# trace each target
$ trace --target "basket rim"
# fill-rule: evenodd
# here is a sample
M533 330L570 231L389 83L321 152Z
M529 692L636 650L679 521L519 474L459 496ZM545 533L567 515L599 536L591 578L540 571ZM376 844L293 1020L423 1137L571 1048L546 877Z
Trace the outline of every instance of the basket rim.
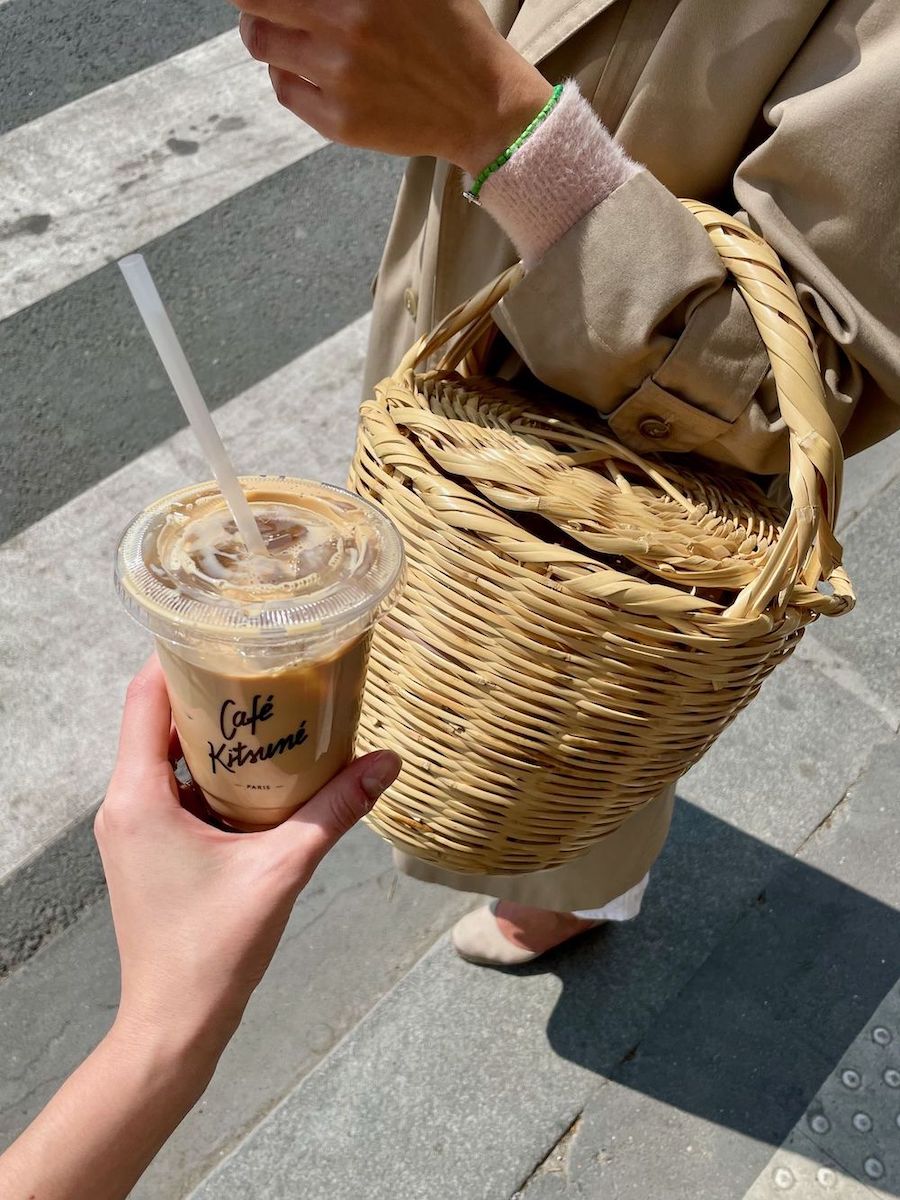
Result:
M518 579L541 583L541 590L589 605L599 602L626 613L650 619L658 613L669 621L694 622L701 636L736 636L740 641L757 636L760 630L780 627L791 620L789 613L805 606L785 604L780 612L729 614L728 604L690 595L690 591L659 580L649 582L592 557L589 552L557 547L558 561L553 570L541 575L506 548L473 538L465 547L459 546L457 552L476 552L478 558L495 562L501 575L513 568ZM439 488L444 500L454 499L476 518L479 514L488 518L498 534L504 530L512 543L531 541L511 514L495 506L473 487L443 474L393 420L388 393L402 391L412 405L428 404L418 382L445 378L456 381L456 373L431 370L422 373L409 369L402 380L390 375L377 386L375 397L361 405L360 437L376 459L380 457L371 442L372 426L387 425L386 434L402 442L407 468L413 459L419 471L404 474L408 486L398 491L397 502L401 504L401 492L424 503L417 479ZM392 517L407 537L415 534L417 526L409 529L392 507ZM446 535L459 537L465 532L459 521L445 526ZM387 493L378 498L383 506L390 499ZM811 620L816 610L807 604Z

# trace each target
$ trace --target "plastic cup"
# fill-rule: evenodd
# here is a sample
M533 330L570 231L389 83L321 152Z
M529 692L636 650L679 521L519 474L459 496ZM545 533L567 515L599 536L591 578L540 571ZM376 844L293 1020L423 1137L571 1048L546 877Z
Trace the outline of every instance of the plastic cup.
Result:
M404 575L403 543L391 522L378 509L343 489L293 478L260 476L240 480L269 551L265 558L252 555L241 538L216 483L210 482L179 489L148 507L125 529L116 556L116 586L126 609L156 640L184 758L207 803L229 827L246 831L270 828L284 821L351 760L362 696L372 627L398 598Z

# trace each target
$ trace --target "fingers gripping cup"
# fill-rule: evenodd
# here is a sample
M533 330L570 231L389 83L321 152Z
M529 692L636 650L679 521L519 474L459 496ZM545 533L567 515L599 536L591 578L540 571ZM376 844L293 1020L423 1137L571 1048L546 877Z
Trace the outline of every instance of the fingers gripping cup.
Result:
M167 682L175 724L188 767L212 809L231 827L241 830L269 829L291 815L350 760L363 691L372 625L396 600L403 579L403 545L392 523L370 504L339 488L283 477L245 477L241 482L267 550L265 556L249 551L215 482L183 488L157 501L132 521L119 544L116 567L117 588L128 612L154 634Z

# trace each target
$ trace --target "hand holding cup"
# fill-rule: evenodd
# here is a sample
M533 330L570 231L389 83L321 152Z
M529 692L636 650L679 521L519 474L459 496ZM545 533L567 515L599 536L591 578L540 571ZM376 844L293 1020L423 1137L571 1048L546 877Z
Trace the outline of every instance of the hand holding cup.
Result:
M155 656L130 684L123 719L118 759L106 798L96 817L95 830L107 879L122 968L122 998L116 1026L143 1037L150 1031L186 1044L200 1036L223 1042L232 1034L253 991L269 964L296 898L327 851L366 812L399 772L399 758L388 750L369 755L353 763L283 825L267 832L234 834L204 823L182 807L169 753L172 739L171 714L163 673Z

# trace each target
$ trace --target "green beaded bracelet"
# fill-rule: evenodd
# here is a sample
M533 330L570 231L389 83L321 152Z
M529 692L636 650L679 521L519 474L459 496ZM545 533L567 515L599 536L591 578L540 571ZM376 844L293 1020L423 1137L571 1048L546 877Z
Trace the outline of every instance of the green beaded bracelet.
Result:
M516 140L491 163L480 172L473 182L469 190L464 193L467 200L476 203L480 203L478 197L483 186L490 176L503 167L514 154L546 119L556 106L559 101L564 89L564 84L557 84L553 89L551 96L543 108L523 131Z

